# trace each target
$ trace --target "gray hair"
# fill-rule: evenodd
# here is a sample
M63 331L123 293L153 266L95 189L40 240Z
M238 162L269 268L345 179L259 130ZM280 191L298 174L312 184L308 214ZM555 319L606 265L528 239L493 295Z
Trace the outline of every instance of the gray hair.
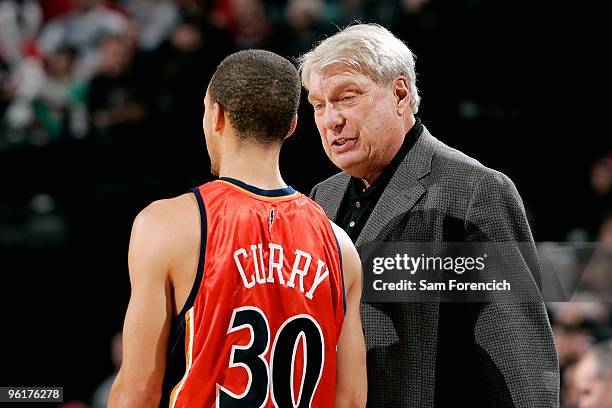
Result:
M308 91L310 83L311 75L315 72L320 72L330 65L340 63L346 64L350 68L368 75L379 85L387 84L399 75L403 75L407 77L409 84L410 102L413 113L417 113L420 101L416 84L415 57L406 44L385 28L377 24L357 24L345 28L334 35L318 43L315 48L299 58L299 68L303 85Z

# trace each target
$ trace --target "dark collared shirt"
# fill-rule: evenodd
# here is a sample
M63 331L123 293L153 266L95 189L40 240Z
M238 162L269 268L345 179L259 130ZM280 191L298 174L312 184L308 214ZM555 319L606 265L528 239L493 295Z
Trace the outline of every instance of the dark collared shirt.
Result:
M351 177L348 190L341 204L336 220L337 224L345 230L353 241L355 242L363 228L386 187L400 164L414 145L422 133L423 125L417 116L415 123L405 136L404 142L395 156L392 160L383 170L379 177L367 190L362 180L358 178Z

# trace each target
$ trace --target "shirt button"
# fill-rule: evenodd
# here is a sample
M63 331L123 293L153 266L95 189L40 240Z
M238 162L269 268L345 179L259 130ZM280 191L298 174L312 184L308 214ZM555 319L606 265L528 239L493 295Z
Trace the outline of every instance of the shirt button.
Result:
M349 227L354 227L355 226L355 222L353 221L352 220L349 224Z
M355 202L355 207L358 208L362 207L361 206L361 203L358 201Z

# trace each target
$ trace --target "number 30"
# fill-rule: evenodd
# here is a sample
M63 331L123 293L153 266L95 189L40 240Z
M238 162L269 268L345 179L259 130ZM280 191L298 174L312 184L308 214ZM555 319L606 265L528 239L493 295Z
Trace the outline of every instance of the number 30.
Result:
M245 346L232 345L229 367L241 366L247 370L249 380L243 393L239 395L233 393L218 384L217 407L222 408L263 407L267 401L270 388L274 404L277 408L309 408L321 376L324 359L324 340L320 326L311 316L304 314L294 316L285 321L280 327L273 343L269 368L264 356L268 351L270 335L269 325L266 317L260 309L248 306L235 309L234 310L227 334L246 328L251 332L250 342ZM302 382L296 405L293 400L293 368L296 349L300 337L303 337L305 354ZM273 380L270 387L270 372Z

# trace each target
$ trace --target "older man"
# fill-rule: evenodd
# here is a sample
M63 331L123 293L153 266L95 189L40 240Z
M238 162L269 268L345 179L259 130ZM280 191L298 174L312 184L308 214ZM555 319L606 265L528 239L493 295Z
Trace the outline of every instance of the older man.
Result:
M505 242L505 261L513 265L523 287L537 292L540 280L539 269L528 267L537 262L533 240L518 191L508 177L447 146L432 136L415 115L419 106L413 55L406 45L386 29L377 25L362 24L349 27L320 43L300 59L302 77L326 154L343 171L315 186L310 194L324 209L329 217L345 229L360 249L372 242ZM436 301L393 303L362 303L362 316L368 350L368 406L375 407L550 407L558 406L559 373L552 336L545 308L541 302L531 300L526 302L441 303Z
M573 374L573 379L578 391L579 404L578 408L589 408L612 407L612 339L598 344L585 354L579 362Z

